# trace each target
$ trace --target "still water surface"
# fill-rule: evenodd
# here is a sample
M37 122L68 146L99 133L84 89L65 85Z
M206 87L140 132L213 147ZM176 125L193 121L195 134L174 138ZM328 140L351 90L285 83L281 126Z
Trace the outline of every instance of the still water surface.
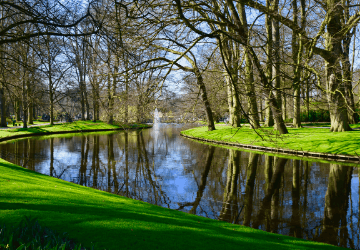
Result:
M0 144L0 153L2 158L35 171L79 184L177 210L248 226L276 233L323 242L360 250L359 236L360 232L359 211L359 168L335 164L293 160L209 146L179 136L179 131L194 125L158 124L151 129L141 131L69 135L50 137L29 138L13 142Z

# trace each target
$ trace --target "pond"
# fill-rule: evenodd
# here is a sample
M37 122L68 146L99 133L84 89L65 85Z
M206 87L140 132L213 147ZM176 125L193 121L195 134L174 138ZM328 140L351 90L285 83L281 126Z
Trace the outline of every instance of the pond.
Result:
M38 172L68 181L161 206L215 219L222 220L276 233L312 240L325 242L344 247L360 249L359 236L360 232L359 209L359 168L339 164L289 159L211 146L184 138L179 135L180 131L195 125L165 124L157 124L153 128L140 131L60 135L43 137L34 137L0 144L0 154L2 158L19 165Z

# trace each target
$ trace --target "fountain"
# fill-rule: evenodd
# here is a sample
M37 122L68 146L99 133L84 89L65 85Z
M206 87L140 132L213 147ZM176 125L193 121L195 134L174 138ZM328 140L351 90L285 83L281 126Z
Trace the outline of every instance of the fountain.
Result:
M157 107L154 112L154 122L153 123L155 124L160 122L159 113Z

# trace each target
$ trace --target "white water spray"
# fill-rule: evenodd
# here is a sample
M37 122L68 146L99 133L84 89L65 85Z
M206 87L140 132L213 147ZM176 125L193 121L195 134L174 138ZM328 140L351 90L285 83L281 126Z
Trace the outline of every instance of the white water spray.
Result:
M160 122L159 113L157 107L154 112L154 122L153 123L155 124Z

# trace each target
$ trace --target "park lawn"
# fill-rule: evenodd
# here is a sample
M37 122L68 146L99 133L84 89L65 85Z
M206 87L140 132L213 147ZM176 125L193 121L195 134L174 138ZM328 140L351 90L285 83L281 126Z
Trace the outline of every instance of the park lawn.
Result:
M212 131L207 131L207 127L198 127L180 132L185 135L219 141L231 142L235 142L243 144L263 146L275 148L280 148L304 151L324 153L350 155L360 155L360 131L356 130L347 132L332 133L328 128L302 128L298 129L292 128L288 128L289 134L279 136L272 128L262 128L255 131L252 129L247 127L235 128L228 126L216 126L216 130Z
M36 125L47 124L50 122L46 121L40 121L36 120L32 122L34 123L30 125ZM12 121L8 121L8 124L7 125L9 128L14 127ZM23 126L23 122L21 121L17 121L16 124L15 128L17 125L22 126Z
M113 129L130 128L146 128L150 126L142 124L122 125L112 125L99 121L94 122L92 121L74 121L76 122L50 125L39 126L27 128L26 129L22 128L14 129L6 129L0 130L0 138L23 135L42 134L47 134L57 132L79 132L89 130L105 130L105 129L109 130Z
M78 185L34 172L10 163L0 159L0 224L16 224L25 216L38 218L39 223L60 233L67 232L69 237L89 248L94 242L98 249L204 249L293 249L334 249L338 247L311 241L307 241L291 237L269 233L263 231L197 216L157 206Z

